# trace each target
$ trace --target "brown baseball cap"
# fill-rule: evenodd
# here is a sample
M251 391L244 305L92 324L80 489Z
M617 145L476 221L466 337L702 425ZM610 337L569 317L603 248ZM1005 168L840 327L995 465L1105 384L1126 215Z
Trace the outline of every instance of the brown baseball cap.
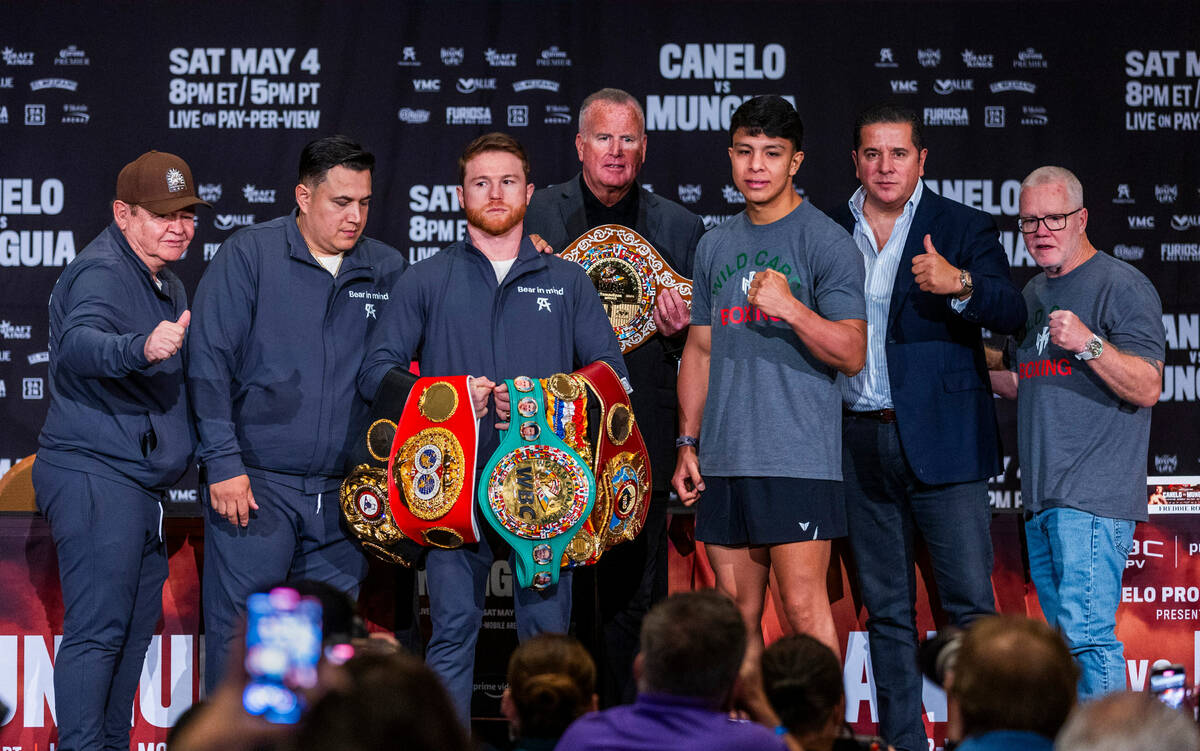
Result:
M212 206L197 197L191 171L186 162L176 155L152 150L126 165L118 176L116 192L117 199L126 203L140 206L158 215L164 215L196 205Z

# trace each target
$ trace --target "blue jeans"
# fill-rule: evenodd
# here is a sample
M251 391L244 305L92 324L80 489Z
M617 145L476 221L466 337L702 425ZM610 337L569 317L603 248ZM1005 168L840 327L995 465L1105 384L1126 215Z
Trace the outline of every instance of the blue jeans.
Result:
M430 548L425 561L432 627L432 634L426 650L426 663L443 681L464 726L469 728L474 681L475 649L483 618L486 583L494 558L489 539L483 534L480 543L450 550ZM566 633L569 625L571 606L571 572L562 569L558 584L543 590L520 588L513 576L515 618L518 638L521 642L539 632Z
M925 751L929 746L922 719L922 679L917 662L915 536L919 533L928 548L939 600L951 623L964 627L976 618L995 612L991 578L993 561L986 480L944 485L928 485L917 479L905 457L895 425L862 418L846 418L843 433L843 468L849 540L866 611L871 663L878 704L880 735L900 751Z
M130 748L130 717L146 653L162 612L162 589L168 574L166 548L160 536L162 507L159 493L90 473L59 468L39 459L32 469L38 505L48 520L57 551L64 607L63 638L56 655L54 670L55 707L59 734L58 748L64 751L126 750Z
M1082 701L1126 688L1123 644L1115 636L1115 617L1121 594L1121 582L1126 560L1133 543L1134 521L1103 517L1072 508L1055 507L1034 514L1025 524L1030 571L1046 621L1062 633L1082 670L1077 694Z

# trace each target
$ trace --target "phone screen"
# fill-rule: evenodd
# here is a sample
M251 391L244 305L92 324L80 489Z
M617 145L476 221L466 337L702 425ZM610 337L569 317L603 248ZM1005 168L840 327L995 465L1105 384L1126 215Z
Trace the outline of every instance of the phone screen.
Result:
M1186 672L1179 664L1167 667L1155 668L1150 674L1150 690L1165 704L1174 708L1182 708L1186 694Z
M243 705L248 713L261 716L273 723L290 724L298 721L304 708L303 698L295 690L299 688L310 688L315 685L322 642L322 608L317 598L302 596L294 589L281 587L266 593L255 593L248 597L245 665L249 678L243 694Z

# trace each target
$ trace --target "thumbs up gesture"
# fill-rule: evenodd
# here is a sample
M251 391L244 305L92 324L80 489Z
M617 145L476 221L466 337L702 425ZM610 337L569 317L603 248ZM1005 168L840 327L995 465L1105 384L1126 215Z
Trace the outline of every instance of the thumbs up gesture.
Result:
M930 235L926 234L924 238L924 253L916 255L912 263L912 272L920 289L924 291L942 295L958 295L963 289L959 269L950 264L946 259L937 252Z
M185 310L176 322L165 320L159 323L146 339L144 346L144 354L148 361L152 364L166 360L176 354L182 346L187 328L190 322L190 311Z

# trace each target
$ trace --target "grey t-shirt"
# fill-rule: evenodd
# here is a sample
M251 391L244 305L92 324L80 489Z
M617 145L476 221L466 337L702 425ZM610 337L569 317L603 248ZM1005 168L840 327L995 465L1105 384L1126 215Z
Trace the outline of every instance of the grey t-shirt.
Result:
M836 371L810 352L786 322L770 319L748 303L747 294L754 272L770 268L785 274L795 298L828 320L865 319L864 268L861 254L849 234L806 200L786 216L768 225L753 225L743 212L703 235L696 252L691 324L711 326L712 344L707 397L700 440L701 471L708 475L842 479L840 393L835 382Z
M1141 521L1147 519L1146 467L1151 411L1121 401L1086 362L1049 341L1049 314L1058 308L1073 311L1088 328L1123 353L1163 361L1166 352L1161 300L1149 280L1137 269L1100 251L1063 277L1049 278L1040 273L1023 288L1029 317L1017 343L1018 405L1018 437L1024 507L1035 512L1054 507L1070 507L1107 517Z

